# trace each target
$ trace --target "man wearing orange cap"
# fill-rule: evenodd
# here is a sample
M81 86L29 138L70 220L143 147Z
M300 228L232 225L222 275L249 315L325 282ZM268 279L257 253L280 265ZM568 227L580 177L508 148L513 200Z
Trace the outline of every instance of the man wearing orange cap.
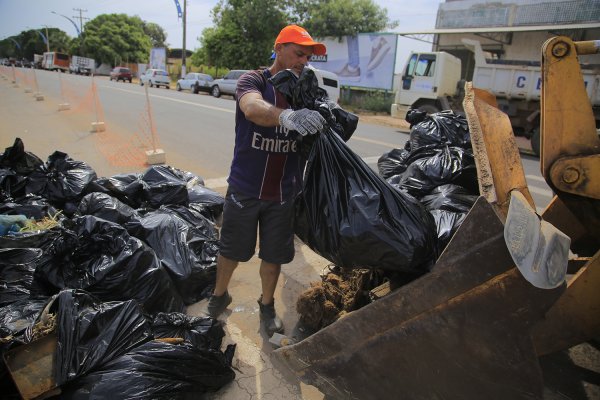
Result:
M216 285L207 307L208 315L217 318L233 300L227 290L230 279L239 262L246 262L254 255L258 230L260 240L259 245L260 271L262 294L258 301L262 326L270 337L276 332L283 333L283 322L276 316L273 297L282 265L291 262L294 256L293 199L300 189L305 161L300 158L297 136L316 134L323 128L325 121L318 111L303 109L293 111L284 96L275 89L268 79L283 70L289 69L299 76L312 54L325 55L326 49L322 43L315 42L305 29L296 25L289 25L282 29L275 41L274 48L275 58L272 67L248 72L239 79L236 91L236 133L234 155L228 180L229 185L223 212L220 253L218 258Z

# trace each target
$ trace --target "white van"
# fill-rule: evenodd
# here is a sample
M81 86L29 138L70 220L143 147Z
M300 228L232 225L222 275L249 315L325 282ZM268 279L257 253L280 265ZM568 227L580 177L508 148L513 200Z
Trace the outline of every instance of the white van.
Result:
M321 70L315 68L311 65L309 65L309 68L313 69L318 80L319 87L320 87L326 90L328 94L329 100L333 101L338 103L340 95L340 90L338 78L337 74L329 71Z

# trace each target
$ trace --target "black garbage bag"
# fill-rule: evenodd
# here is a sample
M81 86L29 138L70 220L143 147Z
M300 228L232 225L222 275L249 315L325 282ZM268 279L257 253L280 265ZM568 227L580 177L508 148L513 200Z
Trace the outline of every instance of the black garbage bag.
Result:
M27 248L23 249L0 249L0 308L17 301L39 296L44 293L44 289L34 282L34 272L37 265L42 259L43 250L35 248Z
M77 215L93 215L99 218L121 225L132 220L139 219L140 217L134 209L108 194L96 192L85 195L79 204L77 211Z
M61 239L62 231L59 227L49 229L34 231L30 231L11 233L4 236L0 236L0 248L41 248L44 252L44 257L49 256L50 258L51 254L46 254L47 250L53 247L56 241Z
M411 154L405 149L394 149L389 152L385 153L379 158L377 163L379 174L383 179L387 179L395 175L400 174L405 171L407 167L406 161Z
M413 197L395 190L375 173L361 158L349 149L338 135L331 131L319 134L308 159L302 193L297 197L295 228L296 233L309 247L322 256L341 267L376 268L411 274L417 276L426 272L436 259L436 231L432 215Z
M228 348L225 353L213 350L200 349L187 342L177 345L154 341L150 341L142 344L120 357L108 362L99 368L62 387L61 399L95 399L196 399L201 398L203 394L217 391L235 378L235 373L231 367L231 359L234 347Z
M40 166L28 176L27 192L40 195L62 210L68 215L75 211L76 207L72 203L78 203L85 194L88 185L97 178L96 172L88 165L84 162L71 159L67 154L59 151L55 151L44 165Z
M34 154L25 150L23 141L17 137L12 147L7 147L4 152L5 153L0 154L0 168L9 168L17 174L25 177L44 164L42 160Z
M188 205L189 201L187 183L188 176L184 175L183 172L172 167L160 165L161 166L153 166L147 169L141 178L144 183L144 199L151 208L159 208L161 205L174 204Z
M57 351L54 359L53 372L54 379L59 386L104 365L111 360L122 355L152 338L152 333L150 323L144 316L137 302L132 300L121 302L113 302L103 303L97 298L83 291L77 290L63 290L52 301L49 311L57 315L56 329L57 333Z
M216 259L218 251L218 235L213 223L198 213L183 206L176 206L162 206L157 210L149 212L135 221L128 222L125 226L130 234L144 241L154 250L162 264L173 280L179 293L186 304L191 304L209 295L209 290L214 284L216 277Z
M285 96L292 109L297 110L302 108L306 108L319 111L327 121L328 125L345 141L349 140L357 127L359 119L358 116L345 110L338 106L332 109L327 104L329 99L326 91L318 86L318 81L313 70L305 67L298 78L291 70L284 70L271 77L270 80L277 90ZM307 137L302 139L310 148L312 145L312 138Z
M400 190L404 190L413 196L420 198L426 195L437 186L452 183L463 187L471 193L478 193L478 187L477 172L472 150L459 147L443 146L439 147L424 147L412 152L407 160L408 166L404 172L388 179L389 183Z
M410 129L411 128L415 125L423 121L427 116L427 112L425 111L421 111L417 109L409 109L406 114L405 119L410 125Z
M454 212L441 209L431 210L430 211L435 221L437 230L439 253L441 253L448 244L453 236L464 220L467 214L466 212Z
M162 267L154 251L138 239L129 235L124 228L114 223L91 216L74 217L52 249L52 258L46 263L37 267L35 273L35 278L58 291L64 289L83 289L95 295L103 301L123 301L133 299L143 305L145 312L152 314L159 312L183 311L184 305L169 275Z
M50 217L57 220L61 220L65 218L61 213L44 198L39 196L31 194L16 200L0 203L0 214L11 215L24 215L30 219L40 220L46 217Z
M120 174L107 178L100 178L95 180L90 186L89 192L100 192L108 194L116 198L122 202L136 209L140 207L144 201L143 197L144 185L141 174L132 173L130 174Z
M216 222L222 214L225 201L224 196L200 184L196 184L188 189L189 203L189 207L198 211L213 222Z
M25 195L25 190L27 182L27 178L18 174L12 170L7 168L0 168L0 201L7 201L12 199L18 197Z
M11 335L19 344L28 343L31 338L26 335L26 329L33 325L48 302L48 297L36 297L34 298L23 298L4 306L0 307L0 337L5 338Z
M471 208L479 196L470 194L467 190L460 186L452 184L445 184L435 188L427 195L420 199L422 204L429 210L444 210L454 212L468 213Z
M152 327L155 338L182 338L196 347L200 349L210 349L219 350L222 344L222 340L225 335L223 327L223 323L216 319L209 317L190 316L182 313L158 313L152 322Z
M412 127L409 140L410 146L408 150L415 151L423 147L438 147L446 145L467 148L471 148L470 132L466 118L452 111L448 110L426 116L423 120Z

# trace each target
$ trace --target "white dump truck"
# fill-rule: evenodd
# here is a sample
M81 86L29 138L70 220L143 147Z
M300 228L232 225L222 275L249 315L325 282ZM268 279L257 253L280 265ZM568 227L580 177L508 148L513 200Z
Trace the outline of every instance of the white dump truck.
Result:
M541 80L539 63L523 61L520 65L495 63L487 60L479 42L474 40L462 39L465 46L474 53L475 64L472 78L468 79L472 81L474 87L490 91L496 96L499 108L509 116L515 133L532 139L532 150L537 153L539 146L539 104L541 89ZM402 75L400 84L395 96L395 102L391 107L391 116L404 119L407 111L412 108L432 113L448 109L461 111L465 79L461 80L461 59L445 52L413 52L409 57ZM597 124L600 120L600 71L582 69L583 80L594 110Z
M89 75L95 73L95 59L79 56L73 55L71 59L69 70L70 73Z

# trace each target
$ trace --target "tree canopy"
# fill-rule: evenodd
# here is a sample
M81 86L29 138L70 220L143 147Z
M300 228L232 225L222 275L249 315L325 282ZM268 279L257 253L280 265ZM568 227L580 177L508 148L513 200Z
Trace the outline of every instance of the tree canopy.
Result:
M150 37L144 32L144 22L137 16L132 17L125 14L102 14L86 23L84 37L83 52L89 57L93 58L99 63L105 63L113 65L126 62L148 62L149 55L152 44Z
M278 0L221 0L212 11L214 26L204 30L200 39L202 49L192 58L193 62L199 60L208 64L218 66L225 66L229 68L252 68L268 63L274 39L279 31L287 22L286 6L287 2Z
M0 57L11 57L19 59L25 58L31 61L34 54L42 54L47 51L47 46L39 32L41 32L44 37L48 37L51 51L68 52L73 40L63 31L57 28L48 28L42 27L42 28L23 31L17 35L4 39L0 43Z
M389 20L386 9L378 6L371 0L295 0L291 1L273 0L220 0L212 11L214 26L204 30L199 40L201 45L191 58L195 65L204 64L234 68L252 69L268 63L274 40L281 28L291 23L302 25L315 37L341 37L360 33L377 32L389 27L394 27L396 23Z
M389 20L387 13L387 9L379 7L371 0L335 0L327 1L309 0L298 4L299 9L305 19L300 22L313 36L320 37L336 37L341 39L344 36L352 36L362 33L378 32L383 30L387 27L395 27L397 23Z
M144 32L150 37L151 43L154 48L158 47L159 48L164 47L164 48L168 47L167 42L166 44L167 35L163 28L159 25L155 23L149 22L143 22L143 28Z

